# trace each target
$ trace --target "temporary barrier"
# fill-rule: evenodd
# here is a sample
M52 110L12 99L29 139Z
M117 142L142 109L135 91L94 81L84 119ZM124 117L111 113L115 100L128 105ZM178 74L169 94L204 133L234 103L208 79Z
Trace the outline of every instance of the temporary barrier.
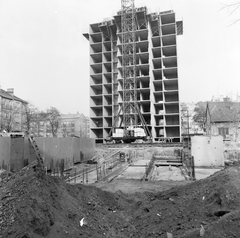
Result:
M195 166L198 167L219 167L224 166L223 145L223 137L221 136L211 136L213 137L205 136L193 136L191 139L191 147L192 155L194 156Z
M45 165L49 170L52 165L60 164L60 160L64 160L65 168L70 168L73 164L91 159L95 154L95 140L91 138L48 138L43 137L39 138L34 138L37 144ZM36 156L32 147L29 142L27 137L22 138L0 137L0 168L6 169L10 167L12 171L20 169L35 160Z

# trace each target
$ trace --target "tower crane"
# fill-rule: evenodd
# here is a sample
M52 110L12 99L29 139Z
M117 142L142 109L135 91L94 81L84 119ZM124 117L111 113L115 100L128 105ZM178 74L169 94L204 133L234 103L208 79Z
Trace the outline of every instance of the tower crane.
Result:
M141 114L137 100L137 90L136 67L136 11L135 7L134 0L121 0L121 24L120 29L122 45L122 67L123 89L123 101L117 116L114 121L113 126L110 132L106 141L115 141L132 142L139 138L143 139L150 138L151 140L151 134L142 114ZM116 125L121 114L122 111L122 115L121 122L118 129ZM113 133L114 130L118 130L122 132L120 133ZM136 129L141 130L138 134Z

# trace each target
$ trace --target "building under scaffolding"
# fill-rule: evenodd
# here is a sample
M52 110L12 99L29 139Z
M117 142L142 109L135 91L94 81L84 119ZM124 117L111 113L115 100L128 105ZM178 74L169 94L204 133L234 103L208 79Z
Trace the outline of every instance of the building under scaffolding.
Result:
M158 13L148 13L145 6L140 8L135 8L135 28L134 69L136 80L136 96L140 111L143 116L152 135L154 141L159 141L169 140L175 142L181 141L181 130L179 98L177 58L177 35L183 34L182 21L176 21L175 14L172 10ZM122 18L122 13L120 10L112 19L90 25L89 32L83 35L89 40L90 48L90 126L91 132L90 137L95 138L97 143L102 143L112 129L113 124L124 101L124 83L123 79L124 69L123 49ZM119 119L123 119L122 114Z

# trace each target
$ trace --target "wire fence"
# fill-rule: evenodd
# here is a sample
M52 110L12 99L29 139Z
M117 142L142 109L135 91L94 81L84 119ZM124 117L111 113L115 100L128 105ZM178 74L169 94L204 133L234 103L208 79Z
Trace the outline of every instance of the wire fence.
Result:
M102 156L97 156L93 157L91 161L84 163L80 163L74 166L70 169L64 169L64 160L61 161L54 167L49 171L46 171L46 173L52 176L62 177L65 181L71 184L81 183L85 184L89 184L97 182L102 180L109 179L110 177L115 175L129 163L129 156L126 156L126 154L120 151L118 151L105 158Z

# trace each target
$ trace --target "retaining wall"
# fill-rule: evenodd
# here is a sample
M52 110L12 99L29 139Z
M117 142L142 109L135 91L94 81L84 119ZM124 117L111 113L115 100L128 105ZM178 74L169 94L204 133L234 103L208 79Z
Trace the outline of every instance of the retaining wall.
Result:
M69 168L75 163L85 161L91 159L95 154L95 140L90 138L45 138L34 138L39 148L41 155L43 158L44 162L48 169L55 167L60 165L60 161L64 160L65 168ZM6 169L10 167L11 170L16 170L20 169L35 160L36 158L34 150L29 142L27 137L21 138L0 137L0 167Z
M10 165L11 149L11 138L9 137L10 138L4 137L0 137L0 166L3 168L5 168L5 166Z
M221 136L193 136L191 139L191 145L192 155L194 158L194 162L196 167L200 167L204 166L209 167L215 167L224 166L223 145L223 137Z

